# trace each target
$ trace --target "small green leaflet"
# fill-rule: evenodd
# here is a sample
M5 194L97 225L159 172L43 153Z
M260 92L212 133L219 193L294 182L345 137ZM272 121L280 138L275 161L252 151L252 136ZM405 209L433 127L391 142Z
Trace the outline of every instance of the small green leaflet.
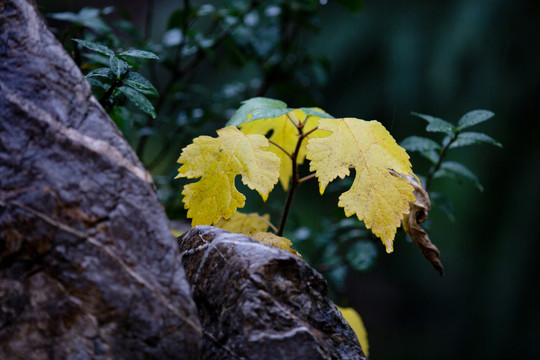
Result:
M266 117L276 117L284 114L288 112L287 108L287 104L281 101L262 97L255 97L242 102L242 104L232 117L227 123L226 126L237 126L243 123L248 121L249 114L258 109L263 109L273 113L271 115ZM275 115L276 111L280 114Z
M440 150L440 145L431 139L423 137L415 136L410 136L403 140L399 145L409 151L414 151L423 152L433 150Z
M156 118L157 115L153 106L147 98L136 90L126 86L122 86L117 89L122 93L138 108L142 111L152 116L152 118Z
M91 86L100 87L104 89L104 90L108 90L108 89L110 86L109 85L102 82L98 80L94 77L89 77L91 78L87 78L87 80L90 84Z
M72 22L92 29L98 33L102 34L107 32L111 32L112 30L100 17L100 13L107 14L110 7L105 8L100 11L99 9L84 7L76 14L72 12L55 13L47 16L55 19Z
M109 67L102 67L104 68L100 68L93 70L86 75L87 78L95 77L99 77L112 78L110 70L111 71Z
M159 60L159 57L155 54L151 52L147 51L139 50L128 50L122 52L117 55L120 56L129 56L133 57L142 58L152 59Z
M466 167L460 163L452 161L443 161L440 168L434 175L434 178L446 177L457 178L455 179L466 180L472 182L482 193L483 187L480 183L476 175L470 170Z
M123 83L133 88L141 93L154 96L158 96L158 93L154 86L151 83L151 82L138 73L131 70L123 81Z
M435 117L429 115L412 112L411 114L414 116L420 117L428 122L428 125L425 129L429 132L437 132L444 133L452 137L455 135L455 129L454 125L442 119Z
M502 144L498 142L489 136L483 133L477 132L463 132L459 133L458 137L449 147L450 149L472 145L481 144L487 143L502 148Z
M111 49L106 46L92 42L84 40L78 39L71 39L86 48L108 56L112 56L115 54L114 53Z
M295 109L288 108L286 103L282 101L269 98L259 97L255 97L242 102L242 104L232 117L227 123L226 126L238 126L246 122L250 122L255 120L271 118L275 118L293 111ZM298 108L308 116L316 116L322 118L335 118L332 116L319 110L308 108Z
M113 56L110 57L109 62L110 68L113 73L116 77L118 79L128 70L132 67L126 62L113 55Z
M434 164L435 164L439 161L440 157L439 152L435 150L427 150L429 151L424 151L420 152L421 155L428 160Z
M485 110L474 110L467 113L459 120L458 125L458 129L461 130L466 128L471 127L482 122L486 121L494 116L493 112Z

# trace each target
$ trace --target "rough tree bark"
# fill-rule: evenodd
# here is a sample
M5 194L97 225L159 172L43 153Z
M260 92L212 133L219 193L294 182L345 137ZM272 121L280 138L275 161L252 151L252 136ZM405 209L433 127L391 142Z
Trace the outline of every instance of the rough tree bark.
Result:
M232 234L210 227L196 227L180 239L180 254L168 229L166 216L157 199L151 178L112 122L92 95L85 78L48 29L31 0L0 0L0 359L240 359L365 359L353 332L327 297L326 284L321 276L294 255L259 243L242 235ZM190 290L195 296L197 311Z
M48 29L34 4L24 0L1 0L0 5L0 359L84 359L197 358L201 335L201 328L173 237L168 230L166 216L156 197L151 178L112 122L92 95L87 82L75 64Z
M178 238L179 247L188 280L191 285L203 329L202 357L206 359L304 359L308 360L327 359L365 359L356 336L327 295L327 284L320 274L315 271L297 256L285 251L268 246L243 235L230 233L224 230L209 226L198 226Z

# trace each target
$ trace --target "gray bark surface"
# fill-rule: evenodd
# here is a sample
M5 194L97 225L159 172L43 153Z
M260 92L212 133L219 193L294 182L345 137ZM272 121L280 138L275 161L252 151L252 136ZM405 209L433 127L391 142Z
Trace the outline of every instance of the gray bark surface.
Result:
M179 249L198 310L203 332L202 358L209 359L365 359L357 338L336 307L328 298L327 285L322 276L306 264L301 258L288 252L263 244L243 235L230 233L224 230L209 226L197 226L178 238Z
M152 180L116 127L92 95L88 83L75 64L49 30L34 4L24 0L1 0L0 5L0 359L197 359L202 334L196 311L174 239L169 231L166 216L157 198Z

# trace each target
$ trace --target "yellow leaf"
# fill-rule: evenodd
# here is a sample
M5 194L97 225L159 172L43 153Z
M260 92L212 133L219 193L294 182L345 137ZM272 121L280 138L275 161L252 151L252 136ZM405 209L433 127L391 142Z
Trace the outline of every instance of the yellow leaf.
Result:
M221 218L215 225L215 226L226 230L235 233L239 233L247 235L251 235L260 232L264 232L268 230L270 217L269 214L266 214L261 216L256 213L246 214L237 211L228 219Z
M344 308L337 306L340 311L347 322L348 322L352 329L356 334L363 351L366 356L369 356L369 345L367 337L367 333L365 327L361 318L357 312L352 308Z
M295 151L299 138L299 133L298 128L303 122L303 132L306 133L317 126L318 117L314 116L307 116L302 110L296 109L284 115L274 118L260 119L244 123L240 125L241 131L246 134L256 134L265 135L272 131L269 141L273 142L268 149L279 157L281 162L280 169L280 182L284 190L288 190L290 179L292 175L292 161L290 157ZM297 164L303 164L306 154L305 145L305 140L301 145L297 158ZM318 130L308 136L308 138L317 136ZM289 155L282 151L285 150Z
M179 237L180 236L185 232L173 229L169 229L171 233L172 233L175 238Z
M268 141L264 136L243 134L235 127L231 126L218 130L218 137L201 136L195 139L192 144L183 149L178 161L182 165L176 178L180 177L195 178L200 177L199 181L185 186L182 192L184 196L183 202L188 210L187 216L192 219L192 225L209 225L218 221L221 217L228 218L239 208L243 207L245 203L245 197L235 187L234 181L237 175L242 175L242 182L250 188L257 191L265 201L269 193L278 180L279 174L279 158L274 154L263 149L268 147Z
M354 166L356 174L352 187L340 196L338 206L343 207L346 215L350 216L354 214L381 239L388 253L393 252L393 241L396 231L404 215L409 213L409 203L415 200L413 193L413 187L405 180L391 175L389 171L391 169L399 173L408 174L412 173L409 157L403 148L399 146L385 128L378 121L367 121L351 118L342 119L319 119L319 129L331 131L331 135L324 138L314 138L309 140L307 146L307 158L311 161L310 170L315 171L319 181L321 195L329 183L337 177L343 178L350 174L349 166Z
M291 248L292 242L288 239L271 233L265 232L259 232L252 235L251 236L253 239L280 249L286 250L300 257L302 256L295 250Z

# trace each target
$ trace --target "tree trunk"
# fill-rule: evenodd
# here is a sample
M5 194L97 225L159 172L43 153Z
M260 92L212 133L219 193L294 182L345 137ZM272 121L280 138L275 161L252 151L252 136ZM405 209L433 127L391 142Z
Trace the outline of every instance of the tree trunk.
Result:
M166 216L156 196L152 180L118 130L92 95L88 83L75 64L49 30L34 4L24 0L1 0L0 8L0 359L82 359L197 358L201 335L200 325L173 236L169 232Z

